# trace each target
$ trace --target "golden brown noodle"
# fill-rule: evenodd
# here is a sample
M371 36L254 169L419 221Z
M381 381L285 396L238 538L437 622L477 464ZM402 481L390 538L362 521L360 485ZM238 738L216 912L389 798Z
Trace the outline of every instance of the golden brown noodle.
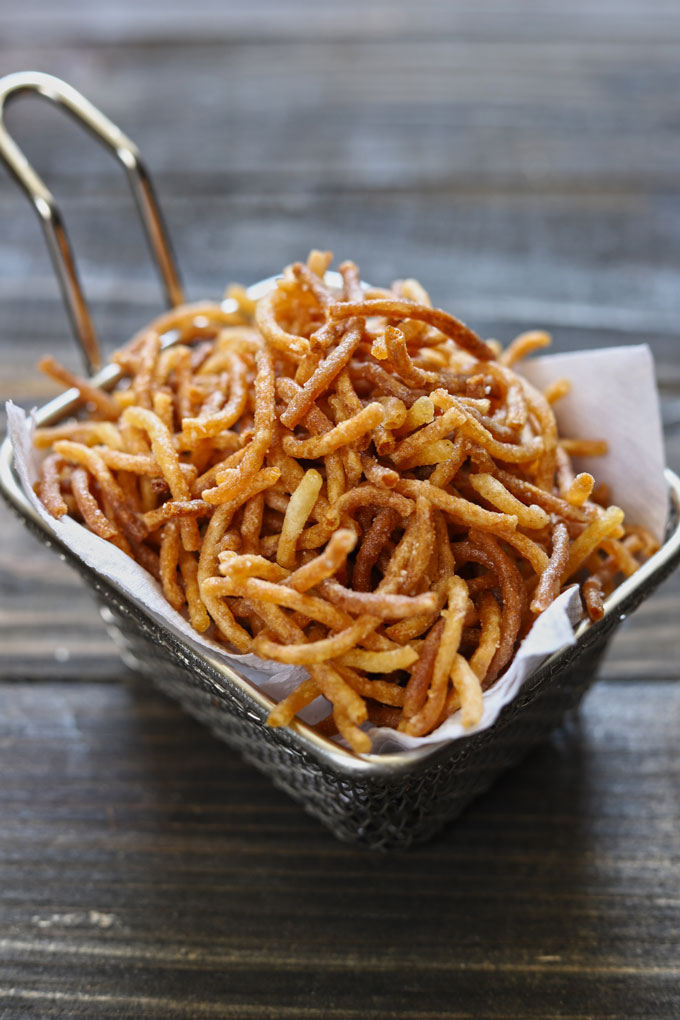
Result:
M332 703L322 732L339 732L357 753L371 750L365 721L424 736L458 709L465 727L480 721L485 691L505 669L532 621L574 580L581 582L585 606L594 621L602 617L606 595L657 548L645 529L623 526L623 512L606 504L592 474L574 474L569 455L594 456L607 448L600 440L559 438L551 404L570 390L563 379L541 394L512 369L515 362L550 342L545 332L521 334L504 352L432 304L419 283L408 279L387 290L363 290L355 264L341 264L342 289L336 291L323 280L330 253L312 252L306 264L294 263L256 305L236 288L237 313L208 302L172 310L141 331L115 357L125 377L112 394L102 392L47 358L41 366L53 377L76 389L95 420L84 418L36 432L36 446L47 451L36 490L53 516L71 515L130 555L160 579L168 603L186 614L195 628L236 649L307 668L309 676L270 713L270 725L285 725L321 693ZM161 334L176 328L180 341L162 351Z

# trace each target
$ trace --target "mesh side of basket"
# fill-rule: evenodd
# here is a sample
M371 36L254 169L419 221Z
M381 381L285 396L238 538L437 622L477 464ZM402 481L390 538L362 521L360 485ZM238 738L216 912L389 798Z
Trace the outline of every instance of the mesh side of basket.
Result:
M242 698L237 690L226 689L208 662L181 662L176 649L158 640L160 635L149 633L142 619L120 612L107 600L106 617L115 629L116 638L128 663L146 676L274 782L341 839L379 849L401 849L426 840L457 816L469 802L486 790L499 775L522 758L558 725L566 712L577 705L592 680L613 626L599 632L595 640L579 642L557 667L539 670L518 698L504 709L494 726L415 763L409 771L377 777L348 776L328 763L316 759L292 742L286 729L272 729Z

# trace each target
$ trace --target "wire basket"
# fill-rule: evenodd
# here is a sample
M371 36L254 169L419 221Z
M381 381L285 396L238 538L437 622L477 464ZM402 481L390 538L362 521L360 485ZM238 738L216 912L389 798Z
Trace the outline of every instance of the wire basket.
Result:
M608 598L601 622L580 624L575 644L553 654L527 681L489 729L443 745L430 745L396 754L356 756L296 719L289 727L272 729L265 722L273 703L245 677L154 617L142 603L120 592L54 538L25 495L14 472L12 444L6 439L0 450L0 491L10 506L44 543L62 554L94 590L103 617L126 663L155 683L323 823L337 838L378 849L396 849L427 840L506 770L521 759L559 724L566 712L576 707L594 678L600 660L616 627L680 563L680 478L666 471L671 513L666 538L660 550ZM32 90L64 106L111 148L128 170L171 305L182 300L181 288L150 181L133 144L73 89L47 75L19 74L0 80L0 152L39 212L50 245L74 329L90 370L100 361L95 331L78 280L70 247L54 200L4 130L1 113L8 97ZM37 425L54 424L76 407L77 391L68 391L36 412ZM121 375L116 366L107 366L92 377L93 384L110 389ZM249 297L258 298L274 283L267 279L249 288Z

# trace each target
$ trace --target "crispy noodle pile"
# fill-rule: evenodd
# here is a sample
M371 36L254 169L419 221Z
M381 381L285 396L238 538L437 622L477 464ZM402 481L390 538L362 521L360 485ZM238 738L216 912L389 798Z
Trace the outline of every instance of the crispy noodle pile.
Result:
M517 361L550 342L545 332L524 333L504 349L483 340L453 316L432 307L428 295L415 280L398 281L389 289L363 288L354 263L341 264L342 290L332 290L324 281L331 254L313 251L306 262L288 266L274 288L255 305L241 288L231 288L238 312L210 303L178 307L150 324L114 356L123 374L114 392L104 393L46 357L40 365L51 377L80 390L83 413L77 420L36 431L35 444L46 451L37 493L55 518L68 514L131 556L159 580L170 605L187 613L193 627L239 651L305 667L309 676L270 713L270 725L283 726L321 693L333 708L318 728L327 735L340 734L357 753L371 750L362 723L393 727L413 736L429 734L455 711L467 727L480 721L484 690L494 684L535 619L568 584L578 581L591 619L602 617L604 597L657 548L647 531L623 523L623 514L589 473L574 474L569 457L607 452L601 441L560 438L551 405L570 388L566 379L539 393L514 368ZM162 336L173 330L179 341L163 345Z

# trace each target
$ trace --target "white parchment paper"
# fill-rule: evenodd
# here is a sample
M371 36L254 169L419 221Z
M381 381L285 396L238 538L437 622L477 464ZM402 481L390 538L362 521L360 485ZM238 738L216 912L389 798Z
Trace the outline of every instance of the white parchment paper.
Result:
M610 445L610 455L578 465L611 486L613 502L622 507L630 521L646 526L659 540L663 539L668 509L661 422L651 351L644 345L535 357L519 367L528 379L540 389L562 376L571 379L573 391L555 406L561 436L606 439ZM93 534L67 516L57 521L45 511L31 488L37 477L39 458L32 445L32 418L10 402L7 406L8 426L22 488L51 534L73 550L80 559L145 608L157 620L170 624L195 646L232 666L278 702L306 675L302 668L285 666L253 655L228 654L223 646L195 632L185 618L168 604L159 585L145 570L110 543ZM582 614L579 592L574 586L563 593L535 623L506 672L484 696L484 710L480 722L473 730L462 727L457 712L432 734L418 739L384 728L371 730L374 754L451 741L491 726L504 706L516 696L531 673L554 652L574 641L574 628ZM310 723L324 717L330 706L321 697L302 714Z
M663 541L668 513L668 500L664 476L665 462L662 426L652 353L647 345L635 345L580 352L548 355L528 360L520 365L521 372L537 389L542 389L555 379L568 377L573 383L572 391L556 403L555 410L561 436L572 438L605 438L609 444L609 453L604 457L575 459L577 469L588 471L611 488L613 502L624 510L628 521L646 527L659 541Z

